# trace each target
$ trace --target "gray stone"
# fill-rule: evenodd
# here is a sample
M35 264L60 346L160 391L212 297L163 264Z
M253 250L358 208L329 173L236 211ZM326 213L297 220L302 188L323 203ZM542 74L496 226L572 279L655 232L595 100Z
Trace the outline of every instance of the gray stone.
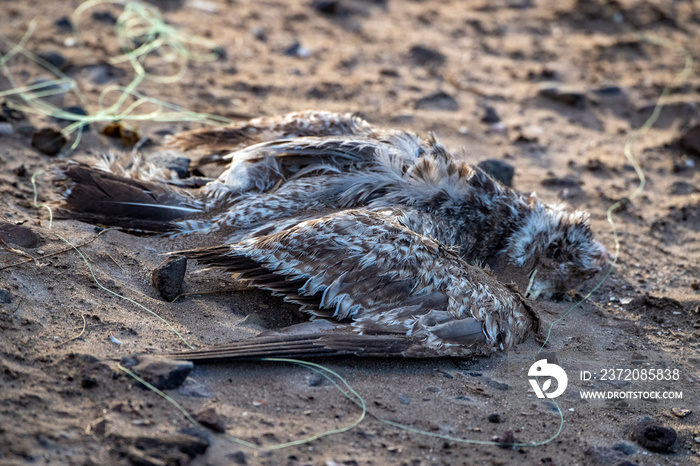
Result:
M9 304L13 301L12 300L10 293L6 290L0 289L0 304Z
M562 86L558 83L547 82L540 85L539 95L548 99L574 107L583 108L587 105L587 98L585 92L573 88Z
M123 358L122 363L127 366L132 368L130 370L150 384L161 390L165 390L178 388L185 380L193 369L193 363L189 361L170 360L142 354L137 355L132 358Z
M211 398L217 395L205 385L190 377L188 377L182 384L178 389L178 393L184 396L196 397L203 398Z
M409 51L409 56L412 63L417 66L430 67L435 67L444 65L446 61L445 55L434 49L419 45L414 45Z
M495 159L490 159L479 162L478 167L491 176L506 186L512 187L512 185L515 169L513 166L503 161Z
M451 95L441 91L418 99L415 103L415 109L436 110L457 111L459 108L459 104L455 98Z

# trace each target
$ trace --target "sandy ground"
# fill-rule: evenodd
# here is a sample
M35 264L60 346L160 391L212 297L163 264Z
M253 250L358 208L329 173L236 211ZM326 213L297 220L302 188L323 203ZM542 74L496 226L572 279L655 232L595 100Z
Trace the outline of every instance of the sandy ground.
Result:
M619 264L609 279L583 304L555 326L546 349L569 374L569 388L558 400L565 422L558 438L541 446L511 449L455 442L400 430L370 416L350 431L281 450L257 452L192 426L178 410L116 369L115 360L136 353L184 349L180 340L161 322L139 308L98 288L83 260L73 251L41 257L67 248L56 233L78 245L93 240L82 248L101 283L159 313L196 346L223 343L289 323L289 306L260 292L200 294L165 303L153 288L149 278L165 252L192 245L193 238L136 237L112 229L95 238L96 227L73 221L57 220L49 231L47 211L32 207L31 173L50 168L57 160L30 147L31 127L60 127L54 119L2 112L9 134L0 135L0 213L6 221L30 228L39 237L21 247L5 235L0 255L0 464L217 464L408 465L506 464L543 465L604 464L700 464L700 391L700 191L697 155L679 145L679 138L699 119L700 81L696 74L673 87L657 126L632 147L647 177L646 191L614 216L621 244ZM188 73L176 84L142 83L143 93L193 110L227 116L268 115L312 108L359 113L375 124L435 133L453 150L462 151L469 160L500 159L515 167L514 188L589 211L597 238L613 251L614 241L605 210L636 187L638 178L623 154L625 139L650 115L656 97L684 66L680 54L644 42L613 23L612 14L621 12L629 24L671 40L696 54L700 28L700 8L691 2L501 0L497 1L339 1L338 11L323 13L308 2L224 0L182 2L161 0L167 22L217 42L227 54L221 61L191 64ZM531 339L508 353L475 360L323 360L363 396L371 413L422 431L487 442L510 431L522 442L543 442L556 434L560 419L555 404L535 398L526 376L540 345ZM167 393L192 413L213 407L227 433L266 447L353 423L361 411L331 385L305 369L281 363L253 362L232 365L196 366L185 386ZM132 76L129 66L105 67L106 59L119 53L110 22L122 9L102 4L86 12L81 23L86 48L65 46L73 32L59 21L80 5L78 1L2 1L0 34L18 42L34 17L38 25L26 48L36 52L57 52L67 60L62 69L77 81L93 106L105 85L128 83ZM678 381L581 381L579 371L601 372L605 368L678 370ZM631 440L632 432L647 420L675 429L678 438L667 453L655 453ZM580 390L683 391L683 400L582 400ZM188 293L220 291L232 287L224 274L192 274L199 266L191 264L183 289ZM96 123L71 156L84 159L106 150L120 150L120 145L97 133L102 125ZM139 131L154 142L147 150L161 150L164 135L199 125L183 123L139 124ZM9 62L15 76L25 85L48 73L24 58ZM546 326L569 310L573 302L537 301ZM560 100L539 94L545 80L562 85ZM51 198L51 184L39 178L40 198ZM500 121L482 122L490 106ZM672 413L673 407L694 411L683 418ZM63 106L79 104L72 96L65 96ZM595 285L593 281L579 290L581 296ZM36 261L16 265L30 254ZM501 422L488 422L497 413Z

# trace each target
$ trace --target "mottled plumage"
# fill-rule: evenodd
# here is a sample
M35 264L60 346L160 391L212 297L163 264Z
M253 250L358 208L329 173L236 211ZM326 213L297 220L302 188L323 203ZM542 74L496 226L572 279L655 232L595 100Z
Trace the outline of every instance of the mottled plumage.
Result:
M303 355L315 350L320 354L369 354L367 348L368 336L380 336L384 341L384 356L424 357L484 355L497 349L505 350L520 342L539 327L538 318L520 294L498 282L492 275L463 261L459 256L432 238L418 234L401 224L399 220L411 214L397 209L376 211L348 210L298 224L281 232L245 240L235 244L177 252L205 264L238 274L253 286L270 291L314 316L347 323L328 328L321 343L319 335L297 334L289 351L303 350ZM259 341L261 347L250 341L215 349L216 355L210 352L184 353L187 358L246 357L258 354L276 340ZM347 343L353 339L358 344L348 348Z
M226 170L215 180L195 189L144 163L130 163L131 174L112 166L110 175L72 162L62 166L56 179L68 186L61 209L75 218L133 229L215 239L217 244L185 252L191 258L238 273L254 286L267 289L308 310L312 315L342 321L323 334L324 343L285 333L284 340L308 351L317 350L353 353L351 341L368 349L367 334L390 335L397 353L426 355L475 354L499 347L507 348L526 337L538 325L521 296L475 266L487 264L504 283L514 282L531 297L559 295L589 279L608 258L604 248L594 240L585 213L543 203L534 195L528 197L500 184L480 169L456 158L431 135L424 141L411 132L374 129L360 118L323 112L303 112L276 118L258 119L228 128L199 130L174 136L174 145L205 150L205 156L228 149ZM247 343L234 351L250 356L254 347ZM264 341L266 352L275 348L277 335ZM329 342L341 332L344 344L333 348ZM472 332L481 326L482 340ZM452 331L433 333L435 326ZM345 318L353 320L351 326L341 324Z

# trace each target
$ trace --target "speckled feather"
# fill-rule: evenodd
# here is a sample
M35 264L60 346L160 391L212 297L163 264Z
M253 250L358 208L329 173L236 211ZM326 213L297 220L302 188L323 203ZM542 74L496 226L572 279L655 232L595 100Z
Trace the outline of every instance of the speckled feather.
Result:
M538 328L538 319L521 295L498 282L494 277L483 270L469 265L457 255L433 239L419 234L401 225L396 215L408 215L398 208L383 211L349 210L301 223L281 232L228 245L178 252L205 264L238 273L253 286L268 290L315 316L345 322L353 332L362 335L380 333L406 342L399 355L407 357L466 356L489 353L497 349L505 350L522 341ZM249 356L262 350L248 342L244 353L239 347L239 357ZM326 355L334 339L330 333L318 349ZM343 333L341 339L347 342L348 335ZM269 339L261 343L269 345Z

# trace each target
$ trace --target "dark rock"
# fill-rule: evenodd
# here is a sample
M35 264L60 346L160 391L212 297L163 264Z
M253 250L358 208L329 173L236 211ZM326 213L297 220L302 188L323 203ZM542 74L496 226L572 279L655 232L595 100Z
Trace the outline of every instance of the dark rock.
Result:
M196 397L203 398L210 398L216 396L216 394L206 386L192 378L188 377L182 384L178 389L178 393L184 396Z
M180 386L185 380L193 369L193 363L189 361L170 360L147 355L140 354L130 358L123 358L121 363L131 368L133 372L152 385L161 390L174 389Z
M39 58L44 60L59 70L64 71L70 66L69 60L61 54L54 51L49 52L39 53L38 56Z
M92 18L97 21L110 25L116 25L117 19L111 12L104 10L98 11L93 11Z
M663 453L669 451L676 441L677 437L676 431L671 428L664 427L652 421L643 421L636 426L630 438L635 441L641 446L651 451Z
M596 94L603 97L611 97L623 95L623 91L621 87L613 85L606 85L608 86L602 86L592 91Z
M241 451L236 451L238 452L226 454L228 455L225 456L230 459L236 464L240 465L244 465L248 464L247 459L245 453Z
M85 389L90 389L95 387L99 385L99 384L96 378L92 377L86 377L81 380L81 387Z
M636 449L631 445L625 442L620 442L615 444L611 447L611 448L625 455L631 455L636 453Z
M137 437L133 439L134 446L145 454L160 459L166 460L166 464L181 464L179 463L168 463L167 459L163 455L169 455L178 450L191 458L204 454L209 446L209 440L198 436L180 433L172 434L156 434Z
M310 51L299 42L295 42L284 50L284 55L304 58L310 56Z
M173 301L179 295L186 270L187 264L187 259L183 256L170 256L157 267L152 274L152 283L154 287L166 301Z
M0 289L0 304L9 304L13 301L12 300L10 293L6 290Z
M226 49L222 46L217 46L212 49L212 53L216 56L216 60L220 61L224 61L227 59L228 55Z
M72 24L70 20L67 16L63 16L58 19L54 22L54 26L58 29L64 31L71 31L72 29Z
M680 139L680 144L682 148L697 155L700 155L700 124L691 127L684 132Z
M328 15L333 15L339 13L340 1L338 0L313 0L311 4L312 8L321 13Z
M604 162L603 162L596 158L592 158L594 159L589 159L586 164L586 169L593 172L601 172L606 171L607 167Z
M568 177L550 177L546 178L541 181L541 185L545 187L558 189L563 188L576 189L580 189L580 184L576 179L566 176Z
M430 68L444 65L446 61L445 55L434 49L418 45L414 45L409 51L409 56L412 63L417 66L421 66Z
M507 449L514 449L516 443L519 443L517 439L516 439L512 430L507 430L503 435L499 437L498 442L500 448Z
M488 421L494 423L501 423L502 421L501 417L499 414L495 413L488 415Z
M225 428L214 407L209 407L198 413L194 414L194 419L202 425L216 432L225 433Z
M0 222L0 239L6 243L26 248L35 248L43 239L31 229L32 228L5 222Z
M189 166L191 161L189 158L180 156L173 152L168 151L164 152L159 152L147 160L155 165L164 167L176 173L180 179L188 178L189 172Z
M670 193L673 195L688 195L699 191L699 189L692 184L682 181L676 181L671 186Z
M605 447L593 447L591 446L584 451L585 456L589 458L592 463L603 464L607 465L614 464L623 459L623 457L621 453L613 449Z
M437 110L456 111L459 109L459 105L456 99L451 95L441 91L419 99L415 103L415 109Z
M541 85L538 95L549 99L558 102L574 107L583 108L587 105L587 98L585 93L581 91L563 86L557 83L548 82Z
M9 104L5 101L3 101L1 107L0 117L0 121L18 121L25 120L26 116L21 111L14 108Z
M31 145L42 153L50 156L54 156L58 154L66 143L66 139L60 132L50 128L43 128L33 132L31 139Z
M495 159L490 159L479 162L478 167L491 176L506 186L511 188L515 170L513 166L503 161Z
M20 177L24 177L27 175L27 171L25 166L23 164L18 167L14 169L13 168L13 172L16 176Z
M499 116L494 108L487 105L484 109L484 114L481 119L481 122L489 124L497 123L501 121Z
M410 399L405 395L400 393L398 396L398 397L400 404L405 405L410 405Z

